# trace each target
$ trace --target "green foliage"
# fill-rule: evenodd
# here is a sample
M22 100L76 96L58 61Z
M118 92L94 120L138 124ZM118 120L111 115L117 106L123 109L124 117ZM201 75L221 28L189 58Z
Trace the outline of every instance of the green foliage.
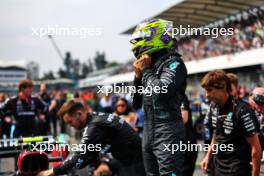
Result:
M95 65L97 69L98 70L106 68L106 66L108 62L106 60L104 51L103 53L101 53L97 51L96 54L95 58L94 59Z
M45 72L42 78L40 79L43 80L52 80L56 79L53 72L51 71L50 71L46 73Z

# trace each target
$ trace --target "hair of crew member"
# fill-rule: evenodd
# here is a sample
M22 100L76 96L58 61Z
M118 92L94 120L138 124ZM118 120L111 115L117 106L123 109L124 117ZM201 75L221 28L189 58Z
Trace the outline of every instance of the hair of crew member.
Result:
M21 91L27 88L33 88L33 82L30 80L21 80L19 83L18 87L19 91Z
M213 163L214 167L213 173L217 176L227 175L246 176L258 176L260 172L261 148L258 133L259 130L255 122L256 117L254 112L247 103L239 99L237 99L231 96L231 82L223 70L216 70L208 73L201 79L201 85L205 90L205 95L211 102L208 115L205 120L205 129L213 129L213 135L210 149L200 164L203 170L207 170L208 166L213 150L212 146L216 144L219 146L228 146L232 145L232 150L221 150L216 154L215 154Z
M239 96L239 91L238 76L236 74L232 73L228 73L226 74L229 79L231 83L231 93L230 93L234 98L238 98Z
M59 118L60 117L63 118L64 122L75 128L80 129L82 129L86 124L86 122L89 117L88 112L84 107L82 103L77 101L71 100L67 103L63 104L63 105L60 109L58 113Z

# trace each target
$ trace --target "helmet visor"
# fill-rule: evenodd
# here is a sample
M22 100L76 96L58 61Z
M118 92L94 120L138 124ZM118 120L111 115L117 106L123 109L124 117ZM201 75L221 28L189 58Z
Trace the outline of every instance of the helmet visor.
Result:
M149 33L142 31L138 31L134 33L133 32L131 39L130 38L130 43L133 44L137 43L138 41L146 39L146 38L151 36L151 33Z

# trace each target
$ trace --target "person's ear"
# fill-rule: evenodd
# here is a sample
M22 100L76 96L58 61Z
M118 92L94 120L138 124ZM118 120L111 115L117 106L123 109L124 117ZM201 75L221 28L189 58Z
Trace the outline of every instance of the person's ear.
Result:
M78 111L77 110L76 117L78 120L81 116L81 113Z
M79 110L78 112L77 110L76 116L77 118L81 118L83 112Z

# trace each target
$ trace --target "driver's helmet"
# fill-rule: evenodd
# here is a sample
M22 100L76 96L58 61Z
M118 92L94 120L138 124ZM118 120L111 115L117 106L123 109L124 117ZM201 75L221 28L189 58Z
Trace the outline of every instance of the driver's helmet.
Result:
M161 19L151 19L146 21L139 24L136 28L132 35L130 42L133 46L131 48L134 54L137 58L142 55L145 54L151 54L162 49L170 49L175 46L176 46L176 41L173 37L172 32L173 27L173 23L174 22Z

